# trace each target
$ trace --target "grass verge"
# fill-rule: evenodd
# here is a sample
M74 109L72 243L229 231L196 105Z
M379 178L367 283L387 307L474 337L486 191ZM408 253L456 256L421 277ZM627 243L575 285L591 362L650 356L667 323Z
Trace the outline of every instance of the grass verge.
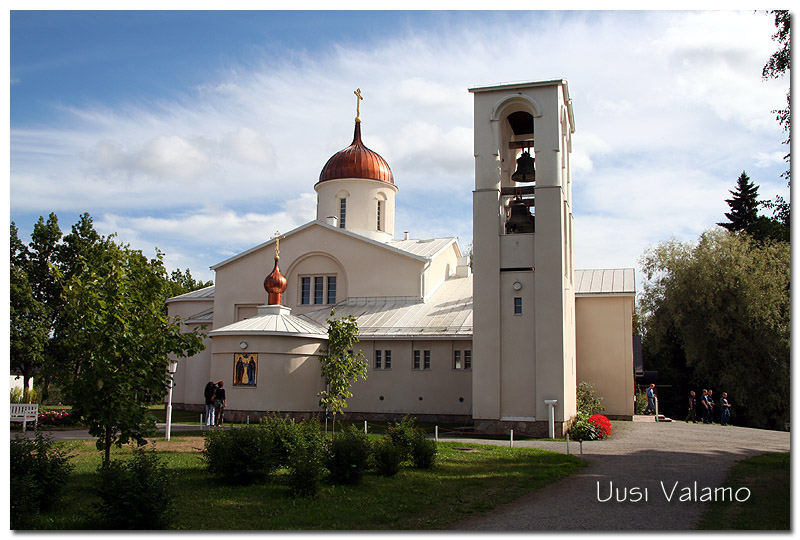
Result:
M157 442L157 448L175 474L173 482L176 498L174 529L215 530L403 530L440 529L478 512L486 511L560 479L584 465L576 457L540 450L445 442L439 443L439 456L434 470L420 470L404 467L396 477L388 478L369 473L358 486L324 486L317 497L306 499L289 497L285 474L278 473L269 484L241 487L232 487L221 484L207 474L199 452L203 445L202 437L182 437ZM91 508L96 499L91 490L101 457L91 441L66 443L73 452L72 461L75 467L60 503L55 509L40 516L33 526L37 529L73 530L92 528ZM114 450L114 458L130 454L130 447Z
M723 485L733 487L734 491L740 487L748 487L752 493L746 502L714 502L703 516L698 528L702 530L790 530L790 453L769 453L742 460L732 467Z

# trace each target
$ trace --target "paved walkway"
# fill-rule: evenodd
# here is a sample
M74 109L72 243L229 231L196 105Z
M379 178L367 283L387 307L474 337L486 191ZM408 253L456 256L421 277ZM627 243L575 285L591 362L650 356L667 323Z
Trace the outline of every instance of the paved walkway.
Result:
M43 431L55 440L94 440L96 437L89 435L88 430L84 429L52 429ZM171 431L171 435L177 436L183 431L197 431L202 429L196 424L172 424ZM26 432L23 434L18 424L14 423L11 428L11 439L23 436L28 438L32 438L36 435L33 427L29 426ZM165 432L166 423L157 423L156 425L159 435L163 436Z
M676 494L685 486L693 487L695 480L700 491L704 486L722 487L730 467L738 460L761 453L790 451L790 433L730 426L687 424L683 422L660 423L644 422L614 422L615 433L610 440L584 442L583 447L588 466L559 482L481 515L475 516L451 526L454 530L493 531L567 530L628 530L649 531L694 529L708 504L699 502L677 502L678 494L668 503L662 491L661 480L670 491L675 482L679 482ZM609 482L620 488L648 488L649 501L645 502L598 502L597 482L601 487L601 499L608 496ZM515 441L515 446L541 448L562 452L566 451L565 443L538 441ZM462 439L477 444L487 444L486 440ZM578 443L570 443L570 451L578 453Z

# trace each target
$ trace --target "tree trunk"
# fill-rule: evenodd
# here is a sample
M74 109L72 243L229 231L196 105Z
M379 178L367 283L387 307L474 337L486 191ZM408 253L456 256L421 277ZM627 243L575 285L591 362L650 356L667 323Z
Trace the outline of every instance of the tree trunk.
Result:
M111 439L111 428L107 426L105 430L104 451L104 459L103 466L106 467L109 465L110 461Z

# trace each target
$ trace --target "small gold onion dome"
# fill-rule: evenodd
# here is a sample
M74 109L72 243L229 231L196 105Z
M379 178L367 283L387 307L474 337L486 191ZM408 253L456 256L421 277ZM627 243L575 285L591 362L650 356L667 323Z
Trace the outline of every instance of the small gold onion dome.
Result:
M288 284L287 280L280 271L278 264L279 257L276 255L273 269L264 282L264 287L268 295L268 305L281 305L281 295L286 289Z

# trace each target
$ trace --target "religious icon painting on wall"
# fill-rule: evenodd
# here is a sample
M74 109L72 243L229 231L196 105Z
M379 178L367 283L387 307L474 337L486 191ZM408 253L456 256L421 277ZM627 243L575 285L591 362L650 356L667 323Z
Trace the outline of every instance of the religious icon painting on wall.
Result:
M234 371L233 386L256 386L257 372L258 353L236 353L234 356Z

